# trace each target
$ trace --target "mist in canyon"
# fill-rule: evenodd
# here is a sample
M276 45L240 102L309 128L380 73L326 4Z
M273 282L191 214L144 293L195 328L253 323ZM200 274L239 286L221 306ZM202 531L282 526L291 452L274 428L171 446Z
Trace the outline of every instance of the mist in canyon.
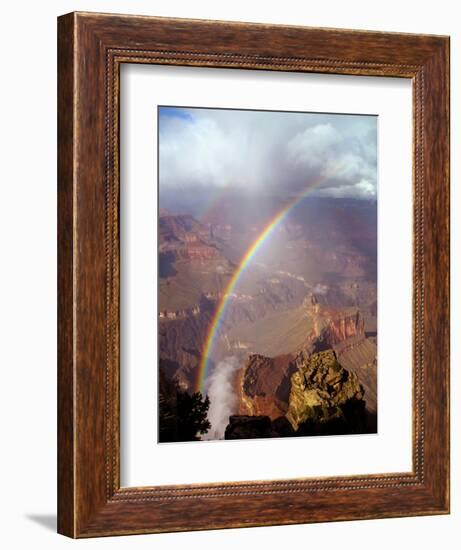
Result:
M205 392L208 396L210 400L210 407L208 413L208 419L211 424L211 429L201 438L205 440L212 440L223 439L226 426L228 424L230 415L234 413L238 405L237 395L234 390L234 380L236 373L240 366L237 357L226 357L224 360L220 361L206 381Z

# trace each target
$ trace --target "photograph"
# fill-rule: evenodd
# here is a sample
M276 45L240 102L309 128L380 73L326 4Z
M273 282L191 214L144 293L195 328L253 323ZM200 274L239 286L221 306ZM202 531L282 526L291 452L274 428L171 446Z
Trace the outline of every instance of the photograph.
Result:
M156 282L158 297L158 364L151 366L158 370L158 443L172 442L360 434L378 433L377 373L378 319L377 288L378 144L378 116L366 113L353 114L255 110L201 106L158 106L158 274Z

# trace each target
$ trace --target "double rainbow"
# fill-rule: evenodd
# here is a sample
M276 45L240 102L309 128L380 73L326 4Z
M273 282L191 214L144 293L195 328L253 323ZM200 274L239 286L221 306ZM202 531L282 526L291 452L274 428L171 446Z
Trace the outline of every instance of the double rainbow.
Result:
M260 249L277 227L285 218L292 209L313 190L330 178L334 174L330 174L320 178L309 184L301 194L291 201L272 218L255 240L249 247L245 253L232 277L223 291L218 305L208 329L200 361L196 384L196 391L203 391L209 368L211 362L210 357L213 351L217 335L218 335L232 294L251 261ZM338 169L333 172L337 173Z

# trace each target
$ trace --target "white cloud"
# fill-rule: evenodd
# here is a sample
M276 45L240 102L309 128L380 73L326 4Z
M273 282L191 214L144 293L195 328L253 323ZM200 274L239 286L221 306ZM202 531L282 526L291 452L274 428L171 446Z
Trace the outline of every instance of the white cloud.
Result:
M324 196L329 196L337 198L351 198L374 199L376 198L376 188L373 184L366 180L361 180L360 182L350 185L331 186L318 191L319 195Z
M334 148L341 141L341 137L338 131L333 127L331 123L326 124L320 124L309 127L297 134L288 142L287 147L288 158L295 163L311 167L325 166L331 159L334 155Z
M194 186L239 187L248 191L263 189L267 192L296 192L305 187L307 183L321 177L325 180L318 191L320 195L370 197L376 196L376 117L368 116L203 109L164 109L160 118L159 169L161 190L171 188L190 188Z

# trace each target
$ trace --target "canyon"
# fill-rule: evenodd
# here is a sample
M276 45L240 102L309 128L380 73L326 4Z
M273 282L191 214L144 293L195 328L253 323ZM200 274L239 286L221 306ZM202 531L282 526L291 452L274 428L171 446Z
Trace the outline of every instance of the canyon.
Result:
M210 373L228 357L238 364L229 381L232 395L228 416L234 419L221 428L221 437L252 429L254 433L292 434L296 431L290 420L290 398L293 388L293 379L302 364L307 365L315 354L331 353L348 378L356 380L362 391L355 392L367 416L364 431L376 430L377 404L377 307L376 267L376 202L312 198L293 211L248 267L231 295L226 295L226 288L243 255L261 230L271 212L271 205L254 205L250 216L248 203L239 208L228 204L201 217L195 212L175 212L161 208L159 222L159 283L158 334L159 366L165 379L173 380L186 392L194 393L201 355L209 327L220 300L227 299L226 313L222 320L210 360ZM260 423L261 430L251 427L251 418L264 418Z

